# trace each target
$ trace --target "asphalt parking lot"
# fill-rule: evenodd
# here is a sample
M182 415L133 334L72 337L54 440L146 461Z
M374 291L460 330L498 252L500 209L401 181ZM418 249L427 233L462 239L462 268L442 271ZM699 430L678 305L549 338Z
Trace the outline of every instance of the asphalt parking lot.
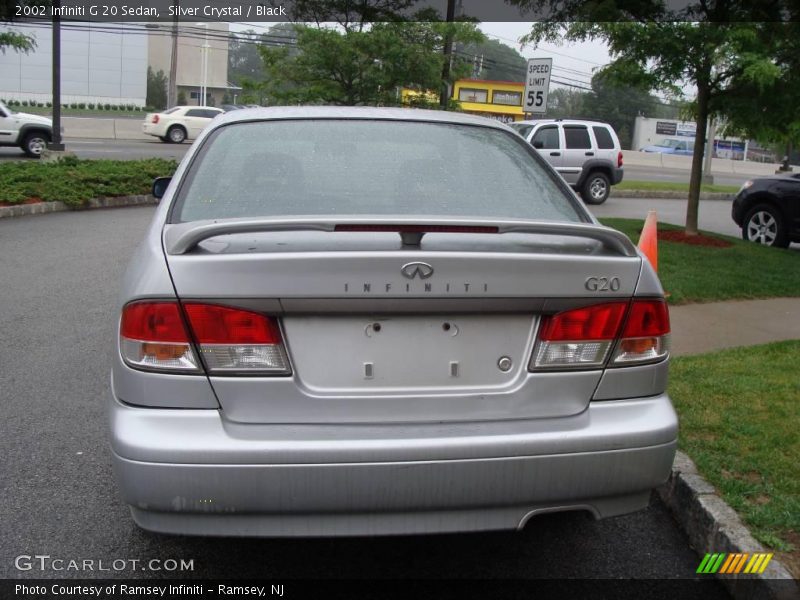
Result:
M515 579L579 577L668 579L693 577L700 560L661 502L654 496L648 510L599 522L577 513L536 517L525 532L413 537L287 540L211 539L154 535L138 530L115 491L106 436L106 412L110 359L115 333L117 283L129 255L152 214L152 207L134 208L62 213L0 220L0 255L2 259L0 372L4 417L0 422L0 540L0 578L97 577L97 572L17 570L15 556L45 554L61 559L127 560L176 559L193 560L194 571L180 572L122 570L102 576L147 577L217 577L458 579L463 578ZM721 586L682 588L681 597L727 598Z

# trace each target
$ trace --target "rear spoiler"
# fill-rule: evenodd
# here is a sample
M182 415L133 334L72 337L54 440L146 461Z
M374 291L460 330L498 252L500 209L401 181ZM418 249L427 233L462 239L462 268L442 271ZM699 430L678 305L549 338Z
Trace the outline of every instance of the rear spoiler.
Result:
M470 219L391 217L374 218L366 217L332 219L328 217L304 217L300 218L280 218L208 220L165 225L163 238L166 252L171 255L185 254L206 239L223 235L266 232L313 231L334 232L338 231L385 232L396 232L400 234L404 245L411 247L419 245L424 234L438 232L461 233L525 233L587 238L601 242L605 247L627 257L638 256L636 247L624 234L608 227L593 224L518 220Z

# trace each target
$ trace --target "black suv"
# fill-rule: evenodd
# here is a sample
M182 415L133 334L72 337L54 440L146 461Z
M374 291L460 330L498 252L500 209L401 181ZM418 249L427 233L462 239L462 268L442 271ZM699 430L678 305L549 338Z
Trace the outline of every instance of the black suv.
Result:
M732 207L732 218L742 229L743 239L767 245L786 248L790 242L800 242L800 173L791 175L779 175L754 179L746 181L735 197Z

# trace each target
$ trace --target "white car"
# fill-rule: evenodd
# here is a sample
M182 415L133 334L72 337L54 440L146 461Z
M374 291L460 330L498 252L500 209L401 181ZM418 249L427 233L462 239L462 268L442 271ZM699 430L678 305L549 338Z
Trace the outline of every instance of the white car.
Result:
M201 131L217 116L225 112L218 108L202 106L177 106L168 110L157 113L148 113L142 125L142 130L144 134L155 136L168 143L181 143L188 139L192 140L197 138Z

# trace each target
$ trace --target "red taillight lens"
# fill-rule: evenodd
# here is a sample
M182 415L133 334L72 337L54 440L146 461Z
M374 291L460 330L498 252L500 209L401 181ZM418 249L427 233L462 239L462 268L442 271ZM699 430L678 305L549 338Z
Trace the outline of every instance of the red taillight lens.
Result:
M530 363L530 369L555 369L600 368L604 366L613 347L612 365L625 365L656 361L664 358L668 355L669 319L667 307L663 300L642 299L629 302L612 302L574 309L543 318L539 331L538 341Z
M188 303L184 305L196 341L201 344L281 344L281 334L275 322L268 317L248 311L222 306L192 303Z
M620 151L618 152L617 163L617 167L620 168L623 166L623 155L622 151Z
M669 340L670 326L668 309L666 303L662 300L635 300L631 305L621 339L618 343L611 361L611 365L625 365L656 361L665 358L669 351Z
M195 340L199 346L201 355L209 374L241 373L260 374L289 374L288 358L285 352L279 327L274 319L258 313L230 307L198 303L185 303L184 308Z
M124 359L129 365L146 370L186 372L198 372L199 368L178 304L174 302L157 302L143 301L129 304L123 308L120 325L120 351Z
M559 313L545 320L541 328L540 339L544 341L568 341L611 340L616 337L623 319L627 305L625 302L617 302L586 307Z
M137 302L126 306L123 310L120 328L120 334L125 338L155 342L179 342L188 343L189 339L177 304L172 302Z
M669 313L665 302L661 300L636 300L631 306L623 333L623 338L639 337L658 336L667 335L670 331Z
M157 124L159 121L159 116L160 115L156 114L152 116L151 121L153 124Z
M230 307L192 302L183 305L189 330L187 330L180 305L176 302L144 301L129 304L123 309L120 327L120 351L128 365L147 370L185 372L201 372L200 363L190 340L190 331L209 374L247 373L252 374L289 374L289 366L279 327L272 318L253 312Z

